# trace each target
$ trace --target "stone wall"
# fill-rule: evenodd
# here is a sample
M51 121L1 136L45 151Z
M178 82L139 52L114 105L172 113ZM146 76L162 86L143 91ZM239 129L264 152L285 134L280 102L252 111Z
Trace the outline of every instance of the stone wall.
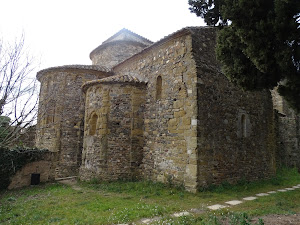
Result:
M97 65L104 66L108 68L111 68L121 62L133 55L139 52L147 46L145 44L132 41L113 41L115 42L110 42L101 46L93 51L90 56L93 65Z
M300 116L296 114L294 110L289 107L287 103L278 93L275 88L272 92L273 101L274 105L275 113L277 137L277 162L279 166L297 167L300 172Z
M10 145L10 147L18 146L22 146L31 148L35 147L36 141L35 142L36 134L36 125L32 125L32 126L27 127L20 130L19 131L16 138Z
M66 66L62 67L52 68L46 70L40 71L37 76L41 84L38 119L37 124L36 146L40 148L46 148L53 152L58 152L56 162L57 160L56 175L58 177L64 177L77 175L81 160L83 130L84 114L84 104L83 95L81 91L81 87L84 82L95 79L110 76L111 74L103 69L91 66Z
M206 186L212 184L219 184L225 181L234 183L242 179L253 180L265 178L269 177L275 173L275 146L276 142L275 138L272 105L271 97L269 91L259 92L248 92L242 90L230 83L227 79L220 71L220 66L216 60L214 51L216 32L211 28L201 30L197 29L193 30L193 47L194 57L197 63L197 93L198 115L197 119L198 135L198 178L199 186Z
M221 72L215 56L215 44L216 30L212 28L203 28L185 28L172 34L143 50L146 45L130 39L124 39L126 32L122 31L105 42L90 54L94 64L103 65L98 69L94 66L73 66L54 68L43 71L38 74L41 85L40 103L37 130L37 145L58 153L56 161L57 177L76 175L81 161L80 176L84 181L94 177L104 180L142 178L185 186L187 190L196 191L198 187L221 183L227 181L234 183L241 179L252 180L269 177L274 174L276 166L275 158L276 136L271 96L269 92L246 92L231 84ZM81 87L84 82L83 89L86 93L85 106ZM112 68L113 74L106 69L102 66ZM82 161L80 154L83 146ZM141 38L132 34L136 38Z
M188 28L177 32L162 40L145 50L113 68L116 73L132 72L148 80L147 101L145 111L145 141L143 165L144 169L144 176L149 179L178 184L183 184L188 190L195 191L198 186L206 186L210 184L219 184L224 181L235 182L244 178L252 180L272 176L275 171L275 139L272 104L269 92L245 92L235 87L224 77L216 60L214 51L216 31L212 28ZM160 91L160 82L162 87Z
M132 73L140 78L148 81L145 111L145 130L144 132L145 142L143 164L144 177L155 181L168 182L179 185L184 184L187 189L194 191L197 185L197 173L196 140L197 134L196 126L192 124L193 119L196 119L197 108L196 107L196 66L192 58L191 46L192 42L191 37L186 35L188 31L182 30L175 35L154 44L152 47L145 50L113 68L117 74L128 73Z
M82 164L80 171L80 178L84 180L88 180L92 178L97 178L103 180L132 179L136 179L141 177L140 165L142 161L144 141L143 134L144 125L143 120L143 116L145 100L145 84L133 82L119 83L105 83L96 83L87 89L86 94L84 141Z

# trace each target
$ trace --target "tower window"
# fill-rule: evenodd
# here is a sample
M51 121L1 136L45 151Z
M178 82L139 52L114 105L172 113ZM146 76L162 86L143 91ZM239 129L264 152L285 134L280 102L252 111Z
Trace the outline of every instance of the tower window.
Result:
M158 76L156 82L156 100L160 100L162 96L162 77L160 76Z

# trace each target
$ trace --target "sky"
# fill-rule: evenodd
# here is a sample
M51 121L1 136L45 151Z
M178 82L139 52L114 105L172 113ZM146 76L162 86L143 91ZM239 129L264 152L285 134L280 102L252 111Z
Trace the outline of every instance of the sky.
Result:
M0 37L5 41L12 41L21 36L23 32L25 35L25 41L28 50L40 63L38 70L57 66L78 64L85 65L91 65L91 61L89 57L90 52L97 47L104 41L116 33L124 27L154 42L186 26L204 26L203 20L194 14L190 13L189 9L188 0L80 0L0 0Z

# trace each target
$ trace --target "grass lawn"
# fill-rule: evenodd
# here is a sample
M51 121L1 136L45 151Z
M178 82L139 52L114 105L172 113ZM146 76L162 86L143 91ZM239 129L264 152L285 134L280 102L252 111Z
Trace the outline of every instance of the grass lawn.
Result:
M278 172L277 176L270 180L249 183L241 182L237 185L224 184L217 187L212 187L194 194L186 192L181 188L172 188L160 183L154 183L145 181L137 182L123 182L99 183L94 181L89 183L79 182L75 188L67 185L52 183L15 190L0 192L0 224L113 224L133 222L143 218L150 218L156 216L162 216L163 220L155 224L220 224L224 217L231 221L231 224L251 224L246 222L248 217L264 216L270 214L291 214L300 213L300 189L287 192L273 194L269 196L259 198L253 201L248 201L236 206L217 211L208 211L206 205L222 204L226 201L242 199L244 197L252 196L257 193L270 191L292 186L300 183L300 174L294 169L283 169ZM195 215L175 219L167 215L175 212L192 209L193 208L200 209Z

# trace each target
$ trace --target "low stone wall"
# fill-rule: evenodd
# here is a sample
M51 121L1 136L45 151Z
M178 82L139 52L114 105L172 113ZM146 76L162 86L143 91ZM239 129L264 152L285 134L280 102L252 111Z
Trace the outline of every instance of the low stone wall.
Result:
M55 162L56 154L47 150L31 149L22 148L18 147L18 148L10 150L11 149L0 149L0 190L8 188L9 189L18 188L30 185L31 181L32 174L36 174L39 175L40 182L45 182L50 180L54 180L55 176Z
M40 176L40 182L45 182L49 181L54 180L54 172L55 172L51 161L47 160L42 160L38 161L26 164L26 165L11 178L11 182L9 186L8 185L8 189L13 189L31 185L31 178L32 174L39 174Z

